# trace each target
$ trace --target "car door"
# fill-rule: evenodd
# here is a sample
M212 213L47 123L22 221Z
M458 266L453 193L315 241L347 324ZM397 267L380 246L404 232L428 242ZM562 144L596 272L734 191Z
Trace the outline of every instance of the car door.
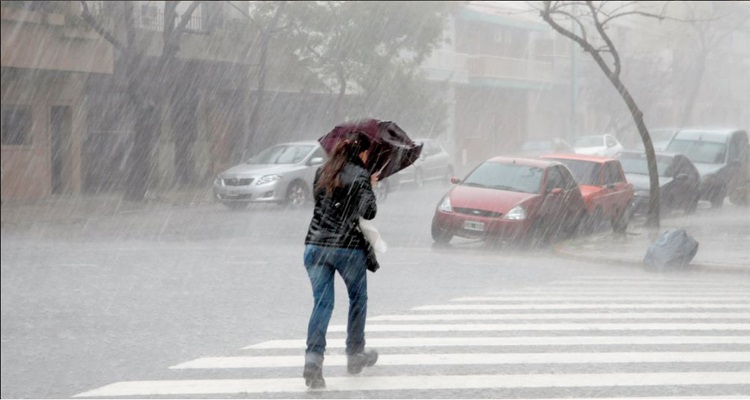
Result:
M606 192L606 203L608 214L612 217L616 216L625 209L632 199L633 193L632 185L626 181L620 162L616 159L605 163L603 168L604 180L604 185Z
M550 229L560 230L567 226L573 213L576 209L580 209L583 201L577 184L570 173L563 165L556 165L547 168L547 174L544 185L544 199L540 208L539 216L544 221L544 225ZM564 178L567 171L568 179Z

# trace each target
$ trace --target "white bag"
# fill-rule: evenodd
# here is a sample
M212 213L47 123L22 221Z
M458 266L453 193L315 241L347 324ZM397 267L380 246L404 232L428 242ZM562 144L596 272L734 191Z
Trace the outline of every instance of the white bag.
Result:
M360 217L359 220L359 226L365 237L376 252L381 253L385 253L387 249L387 244L382 238L377 229L372 222L372 221L364 219Z

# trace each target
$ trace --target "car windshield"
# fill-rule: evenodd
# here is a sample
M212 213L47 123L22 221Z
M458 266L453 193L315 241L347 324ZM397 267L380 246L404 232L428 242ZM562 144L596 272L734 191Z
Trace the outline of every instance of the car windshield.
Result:
M314 145L277 145L267 149L257 155L250 158L245 162L248 164L295 164L300 162L314 149Z
M576 139L574 143L574 147L596 147L603 146L603 141L602 136L584 136Z
M554 159L566 165L579 185L600 185L600 170L602 163L579 160L558 159Z
M647 161L644 154L642 155L621 155L619 159L623 169L626 174L649 175ZM659 176L668 177L671 172L669 167L672 163L672 159L670 157L658 156L656 157L657 171L659 172Z
M700 163L719 164L725 161L726 145L722 143L694 140L687 140L675 139L668 146L667 151L671 152L684 154L694 163Z
M485 162L478 167L465 178L462 185L478 187L527 193L538 193L540 189L541 181L543 170L537 167L507 163Z

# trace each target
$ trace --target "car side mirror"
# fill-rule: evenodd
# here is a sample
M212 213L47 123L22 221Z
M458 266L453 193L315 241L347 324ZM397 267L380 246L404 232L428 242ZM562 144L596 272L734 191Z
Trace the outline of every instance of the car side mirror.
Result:
M309 161L309 165L319 165L324 163L324 158L322 157L314 157Z
M459 184L461 183L461 179L457 178L458 177L454 177L456 176L450 178L450 182L453 184Z

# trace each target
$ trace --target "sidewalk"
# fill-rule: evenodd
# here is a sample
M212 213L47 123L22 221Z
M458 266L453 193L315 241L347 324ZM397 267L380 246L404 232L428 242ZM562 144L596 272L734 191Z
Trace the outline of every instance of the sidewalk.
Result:
M750 208L743 208L728 204L720 209L701 208L693 215L662 218L661 227L657 229L645 228L643 220L632 221L625 236L619 236L607 231L592 236L578 238L561 243L555 248L558 253L567 257L644 268L643 259L649 247L667 229L682 228L699 243L698 251L689 266L690 270L731 272L744 273L750 277Z

